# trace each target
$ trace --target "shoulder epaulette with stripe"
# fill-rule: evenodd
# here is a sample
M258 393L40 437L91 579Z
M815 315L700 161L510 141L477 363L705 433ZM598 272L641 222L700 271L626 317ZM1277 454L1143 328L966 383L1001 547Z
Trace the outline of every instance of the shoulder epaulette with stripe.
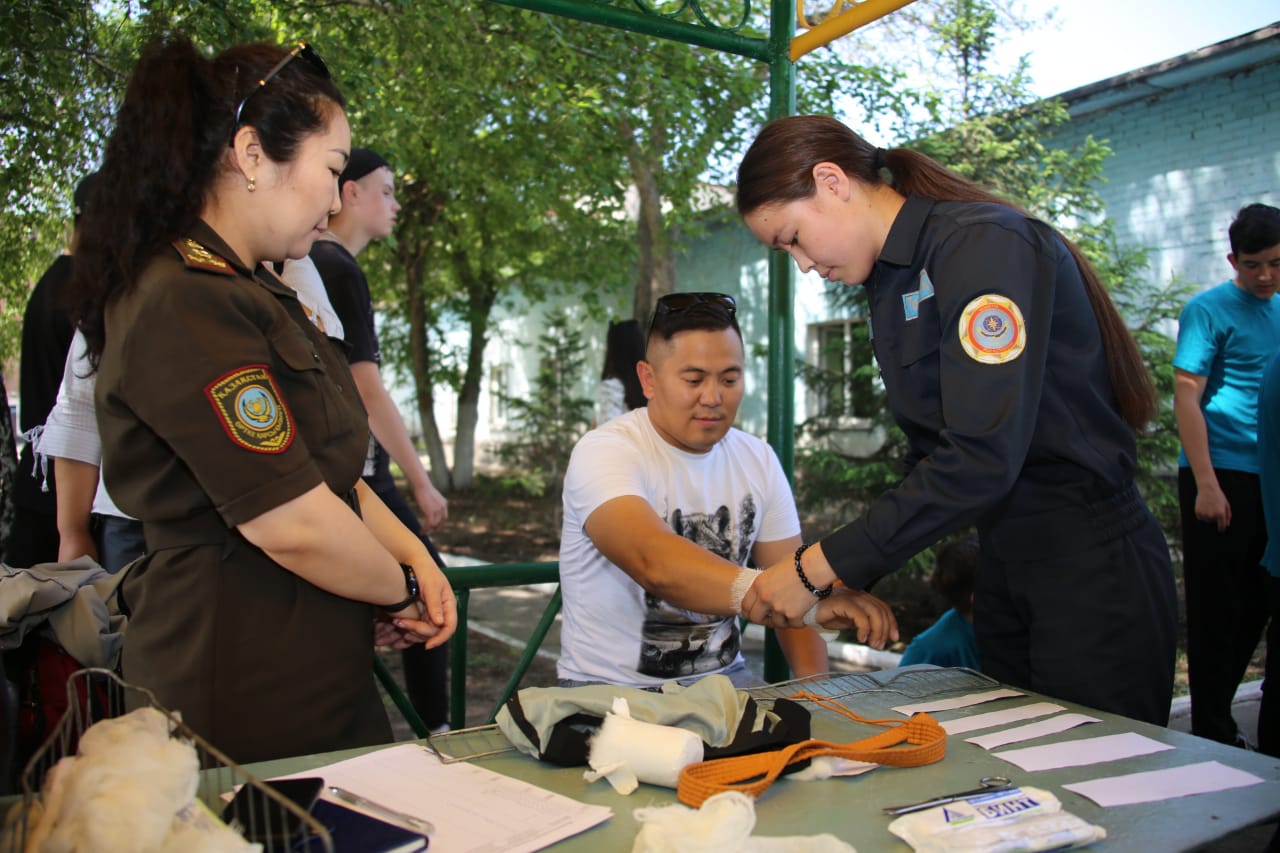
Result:
M174 247L182 257L187 267L230 276L234 276L235 272L227 261L191 238L185 238L172 242Z

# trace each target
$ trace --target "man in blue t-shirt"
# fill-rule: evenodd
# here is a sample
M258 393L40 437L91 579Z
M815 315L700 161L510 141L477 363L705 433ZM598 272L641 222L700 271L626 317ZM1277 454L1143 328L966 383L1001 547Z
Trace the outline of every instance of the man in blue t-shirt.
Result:
M1235 272L1234 279L1201 293L1188 302L1181 315L1174 366L1176 376L1174 407L1183 449L1179 459L1179 494L1182 520L1189 679L1193 734L1230 744L1246 742L1230 713L1233 696L1267 622L1266 577L1260 562L1267 542L1260 489L1257 426L1259 388L1264 369L1280 344L1280 307L1272 302L1280 277L1280 209L1253 203L1241 209L1229 229L1230 253L1226 256Z

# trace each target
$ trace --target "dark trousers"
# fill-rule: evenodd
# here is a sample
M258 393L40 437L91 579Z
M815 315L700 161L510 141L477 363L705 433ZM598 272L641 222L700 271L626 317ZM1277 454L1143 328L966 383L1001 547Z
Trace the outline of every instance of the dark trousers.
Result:
M976 577L974 623L983 673L1011 685L1162 726L1167 724L1171 704L1176 650L1177 606L1171 563L1163 533L1134 488L1113 499L1088 507L1066 507L1005 519L980 533L979 571Z
M15 515L9 539L3 546L3 562L13 568L28 568L41 563L56 562L58 557L59 537L57 529L56 515L35 510L20 505L15 507Z
M1266 581L1270 608L1270 621L1267 633L1267 646L1266 663L1258 725L1258 749L1269 756L1280 758L1280 577L1268 574ZM1280 841L1280 830L1276 837Z
M96 513L93 517L94 537L98 547L99 563L108 573L115 574L146 551L142 522L133 519Z
M435 729L448 722L448 642L429 651L419 644L401 651L406 692L413 706L428 728ZM396 486L390 473L384 452L380 454L374 475L364 478L367 484L406 527L415 532L420 530L420 522ZM419 537L425 544L433 558L443 565L434 546L426 535L419 533Z
M1196 520L1194 510L1197 491L1191 469L1179 468L1179 494L1183 539L1183 563L1187 625L1187 653L1193 734L1231 745L1237 741L1238 729L1231 712L1232 700L1265 628L1268 616L1266 573L1260 564L1267 541L1258 475L1245 472L1215 469L1218 481L1231 507L1231 525L1221 533L1215 524Z

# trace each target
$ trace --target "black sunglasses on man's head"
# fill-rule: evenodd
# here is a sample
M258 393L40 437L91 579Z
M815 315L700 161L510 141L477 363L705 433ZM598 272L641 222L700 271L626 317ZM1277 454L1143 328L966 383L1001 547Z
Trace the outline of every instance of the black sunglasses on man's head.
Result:
M314 71L325 79L330 79L330 74L325 64L309 43L304 40L299 42L275 65L259 80L257 84L238 104L234 114L233 135L239 128L241 124L241 115L246 104L252 96L258 93L290 63L296 58L301 57L309 64Z
M715 292L692 292L688 293L671 293L663 295L659 298L655 307L655 316L679 312L690 309L695 305L705 303L714 305L723 308L731 315L736 314L736 303L733 297L726 294Z

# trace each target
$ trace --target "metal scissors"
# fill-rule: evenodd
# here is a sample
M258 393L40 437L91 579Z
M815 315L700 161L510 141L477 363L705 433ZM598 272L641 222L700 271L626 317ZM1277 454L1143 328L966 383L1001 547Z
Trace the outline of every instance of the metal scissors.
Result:
M915 812L958 801L974 799L992 794L1013 790L1017 788L1009 778L1001 776L986 776L979 779L979 788L943 795L920 802L904 805L886 807L882 809L883 813L891 815L901 815Z

